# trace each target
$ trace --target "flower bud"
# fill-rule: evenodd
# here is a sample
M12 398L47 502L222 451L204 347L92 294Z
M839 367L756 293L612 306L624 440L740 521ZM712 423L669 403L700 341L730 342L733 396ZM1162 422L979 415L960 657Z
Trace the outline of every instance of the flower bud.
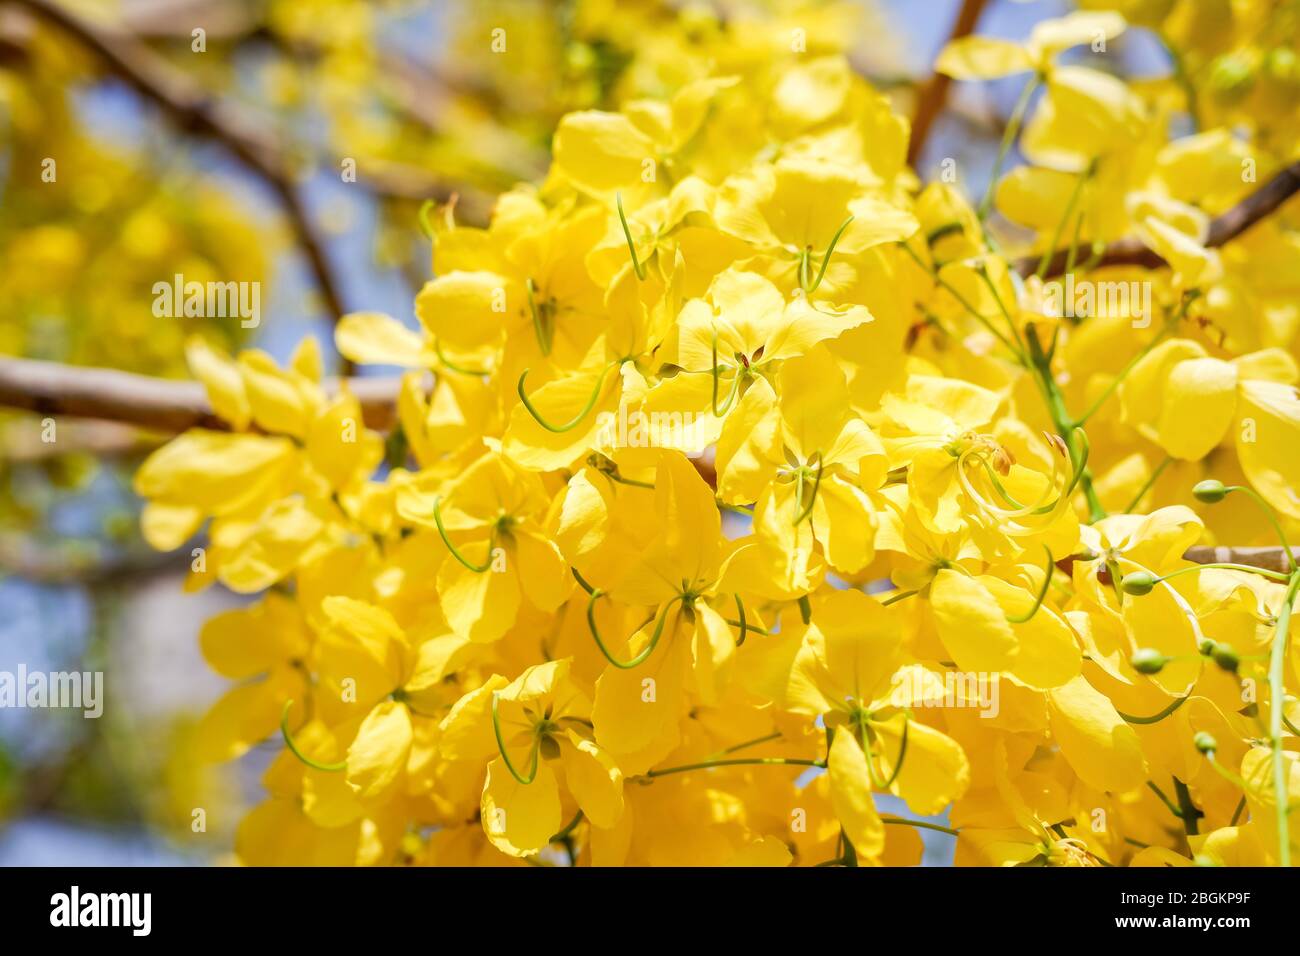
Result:
M1199 752L1203 754L1211 753L1217 750L1217 742L1215 738L1207 732L1201 731L1194 735L1193 741L1194 745Z
M1206 479L1196 484L1193 489L1193 494L1199 501L1212 504L1222 501L1227 496L1227 490L1223 482L1216 479Z
M1124 576L1120 583L1121 588L1125 593L1136 596L1149 594L1157 582L1157 578L1148 571L1136 571Z
M1167 658L1157 650L1153 648L1141 648L1133 653L1130 659L1131 666L1140 673L1150 675L1159 673L1167 662Z
M1239 665L1239 658L1234 648L1228 643L1219 642L1215 645L1212 656L1216 664L1226 671L1235 672Z
M1212 638L1203 638L1198 644L1198 653L1203 656L1209 657L1213 655L1217 643Z

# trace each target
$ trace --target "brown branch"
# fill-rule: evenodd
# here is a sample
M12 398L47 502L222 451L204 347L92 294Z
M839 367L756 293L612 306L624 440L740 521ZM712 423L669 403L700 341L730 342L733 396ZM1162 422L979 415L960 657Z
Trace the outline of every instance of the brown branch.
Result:
M1184 559L1201 564L1216 563L1236 563L1278 572L1289 572L1290 568L1286 556L1285 548L1277 547L1256 547L1194 546L1184 553ZM1292 554L1300 560L1300 548L1293 547Z
M1209 248L1220 247L1240 235L1256 223L1276 210L1300 190L1300 161L1296 161L1285 168L1257 190L1211 221L1205 246ZM1156 268L1167 265L1164 259L1148 248L1137 237L1126 237L1109 244L1092 267L1128 265ZM1059 249L1052 255L1046 275L1055 276L1064 273L1069 257L1069 249ZM1028 256L1015 261L1015 267L1020 276L1029 276L1037 270L1040 256Z
M329 312L336 320L345 313L339 289L320 240L296 188L289 165L273 140L233 106L212 99L203 88L153 49L126 33L105 24L96 24L50 0L8 0L58 28L95 53L108 69L143 97L161 107L181 130L220 143L276 193L304 252Z
M82 421L59 424L55 441L47 441L45 430L37 419L22 417L0 429L0 459L11 464L38 464L63 456L76 454L92 456L100 461L127 460L140 457L155 449L166 439L156 433L113 421Z
M128 424L172 435L194 427L226 431L230 425L215 415L199 382L167 380L109 369L70 366L27 359L0 357L0 406L20 409L51 417L62 416ZM360 400L366 426L381 431L392 428L396 419L395 407L400 381L395 378L354 378L326 382L326 390L332 394L343 385ZM1286 560L1283 548L1222 548L1196 546L1184 553L1187 559L1198 563L1231 562L1274 570L1285 570ZM711 455L691 460L707 481L714 473Z
M182 131L219 143L274 191L301 246L330 315L336 321L346 312L338 283L319 236L294 181L291 164L275 137L237 106L212 98L202 87L147 45L129 34L106 25L93 23L50 0L7 0L60 29L94 52L110 71L146 99L160 107ZM392 198L450 200L457 190L413 167L376 163L374 169L362 168L358 179L375 193ZM458 208L471 219L486 219L489 199L473 193ZM351 371L350 363L343 362L344 375Z
M110 369L71 366L27 359L1 357L0 362L0 405L33 412L53 419L62 416L124 423L173 435L194 427L229 431L230 425L214 414L201 382L168 380ZM394 378L346 378L346 388L360 400L366 426L379 430L390 428L395 420L395 404L400 381ZM341 385L336 379L326 383L327 392L334 393Z
M951 80L947 75L935 72L921 91L912 123L912 129L907 156L908 164L914 167L919 160L934 123L943 110ZM986 4L986 0L964 0L952 28L949 42L965 37L972 33Z

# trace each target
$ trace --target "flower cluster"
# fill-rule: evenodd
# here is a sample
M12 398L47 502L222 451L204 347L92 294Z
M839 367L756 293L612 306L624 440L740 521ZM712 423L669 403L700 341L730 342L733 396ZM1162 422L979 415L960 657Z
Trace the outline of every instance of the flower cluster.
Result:
M239 683L205 717L198 737L210 760L232 759L278 733L287 744L265 772L266 799L240 825L237 850L247 863L462 865L567 861L593 865L913 865L924 826L954 833L958 865L1287 864L1299 854L1296 688L1300 671L1287 634L1300 574L1183 557L1200 540L1266 545L1300 518L1300 432L1293 289L1278 278L1297 254L1274 222L1221 250L1207 247L1208 220L1256 188L1239 174L1246 153L1267 176L1281 161L1223 128L1165 142L1168 113L1107 72L1061 62L1064 50L1114 39L1126 26L1115 13L1082 13L1040 24L1024 45L975 37L948 46L939 67L963 80L1030 72L1030 91L1007 133L1028 158L973 208L951 182L920 187L905 161L909 125L838 56L795 56L755 73L693 78L667 97L565 115L555 132L550 175L502 196L486 229L458 226L450 209L430 218L436 274L414 301L419 332L376 312L346 316L335 342L353 362L406 367L388 439L369 429L358 397L322 387L319 355L307 343L283 369L257 350L232 358L195 343L189 359L229 431L190 430L148 458L136 478L150 543L176 549L210 520L190 581L263 596L206 623L201 646L213 669ZM987 230L993 208L1034 235L1025 268ZM1165 266L1107 265L1105 242L1136 235Z

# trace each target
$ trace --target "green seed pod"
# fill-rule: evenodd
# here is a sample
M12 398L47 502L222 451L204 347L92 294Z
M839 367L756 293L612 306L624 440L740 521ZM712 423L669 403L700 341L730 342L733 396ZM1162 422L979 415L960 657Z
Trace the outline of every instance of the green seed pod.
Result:
M1141 648L1133 653L1130 659L1131 666L1141 674L1152 675L1160 672L1167 662L1167 658L1157 650L1152 648Z
M1220 100L1227 102L1239 101L1249 93L1256 79L1257 67L1257 55L1254 51L1240 50L1221 55L1211 62L1209 82L1210 87Z
M1149 572L1143 571L1136 571L1124 576L1120 583L1121 588L1125 593L1136 596L1141 596L1150 593L1157 582L1156 577Z
M1194 735L1193 742L1195 747L1200 753L1205 754L1213 752L1217 750L1217 742L1215 738L1207 732L1202 731Z
M1223 482L1216 479L1206 479L1196 484L1193 489L1193 494L1199 501L1212 504L1222 501L1227 496L1227 489Z

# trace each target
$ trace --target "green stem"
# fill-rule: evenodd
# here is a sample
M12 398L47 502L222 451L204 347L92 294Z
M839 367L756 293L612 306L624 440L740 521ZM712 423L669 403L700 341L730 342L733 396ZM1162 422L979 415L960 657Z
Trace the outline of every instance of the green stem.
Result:
M1083 187L1093 174L1095 161L1084 171L1079 174L1064 214L1058 223L1051 241L1045 249L1036 272L1039 279L1044 278L1064 230L1066 224L1071 218L1081 196ZM1074 247L1077 243L1078 227L1075 228L1075 240L1072 244L1070 256L1072 261ZM1072 271L1068 262L1066 272Z
M1205 815L1201 810L1196 807L1190 796L1190 792L1186 784L1176 777L1174 778L1175 792L1179 802L1180 816L1183 821L1185 830L1188 835L1197 835L1199 829L1198 820Z
M881 602L882 606L887 606L919 593L918 590L913 589L895 594Z
M1258 505L1271 525L1283 548L1293 573L1300 569L1284 532L1271 506L1253 488L1246 486L1228 486L1224 489L1225 494L1238 491L1245 493Z
M1132 500L1121 513L1126 514L1132 513L1138 506L1142 499L1154 486L1157 481L1173 460L1172 456L1167 455L1157 467Z
M991 294L999 310L1006 321L1021 355L1025 353L1024 341L1020 334L1015 320L1008 309L994 281L988 272L986 264L980 263L976 270Z
M728 747L719 752L720 756L734 753L746 748L779 739L784 735L779 731L775 731L770 734L734 745Z
M1174 328L1173 324L1165 326L1142 350L1130 359L1087 410L1073 422L1077 425L1083 425L1092 417L1117 389L1134 367L1161 342Z
M892 816L881 816L881 822L887 825L904 825L944 833L955 837L959 836L960 830L928 822Z
M1024 359L1023 353L984 316L977 311L953 286L939 275L938 270L930 267L914 252L906 242L900 242L899 246L907 253L922 270L927 272L939 286L949 293L960 305L1015 356L1017 360L1023 363Z
M1043 81L1043 75L1037 73L1025 85L1014 107L1003 134L990 175L989 182L977 211L978 219L982 223L986 220L991 209L995 189L1001 174L1001 169L1012 144L1020 131L1031 97Z
M1175 817L1181 819L1183 815L1182 810L1170 800L1158 786L1152 781L1147 781L1147 787L1153 791Z
M579 810L571 820L563 829L551 837L549 842L553 843L565 841L574 831L584 818L583 810Z
M1035 328L1031 325L1026 328L1031 367L1047 405L1049 414L1058 433L1070 449L1072 457L1083 456L1086 445L1086 435L1067 411L1062 394L1050 369L1050 363L1042 349ZM1083 489L1089 512L1089 523L1094 523L1105 517L1106 513L1093 486L1090 472L1080 462L1076 461L1076 482ZM1076 429L1080 437L1075 439Z
M1196 572L1207 569L1217 569L1234 570L1258 574L1272 579L1281 583L1289 583L1290 577L1285 574L1249 565L1230 563L1206 563L1183 568L1155 578L1155 584L1183 574Z
M640 776L648 778L655 778L678 773L729 766L754 765L777 765L825 768L824 761L796 758L767 757L765 758L735 758L707 761L657 770L649 770Z
M1270 731L1276 819L1279 844L1279 866L1290 867L1290 845L1288 819L1289 790L1287 776L1287 768L1282 745L1283 729L1283 711L1285 700L1285 665L1289 642L1289 630L1293 603L1300 588L1300 570L1294 570L1285 595L1283 607L1278 615L1271 651L1269 670L1270 704Z

